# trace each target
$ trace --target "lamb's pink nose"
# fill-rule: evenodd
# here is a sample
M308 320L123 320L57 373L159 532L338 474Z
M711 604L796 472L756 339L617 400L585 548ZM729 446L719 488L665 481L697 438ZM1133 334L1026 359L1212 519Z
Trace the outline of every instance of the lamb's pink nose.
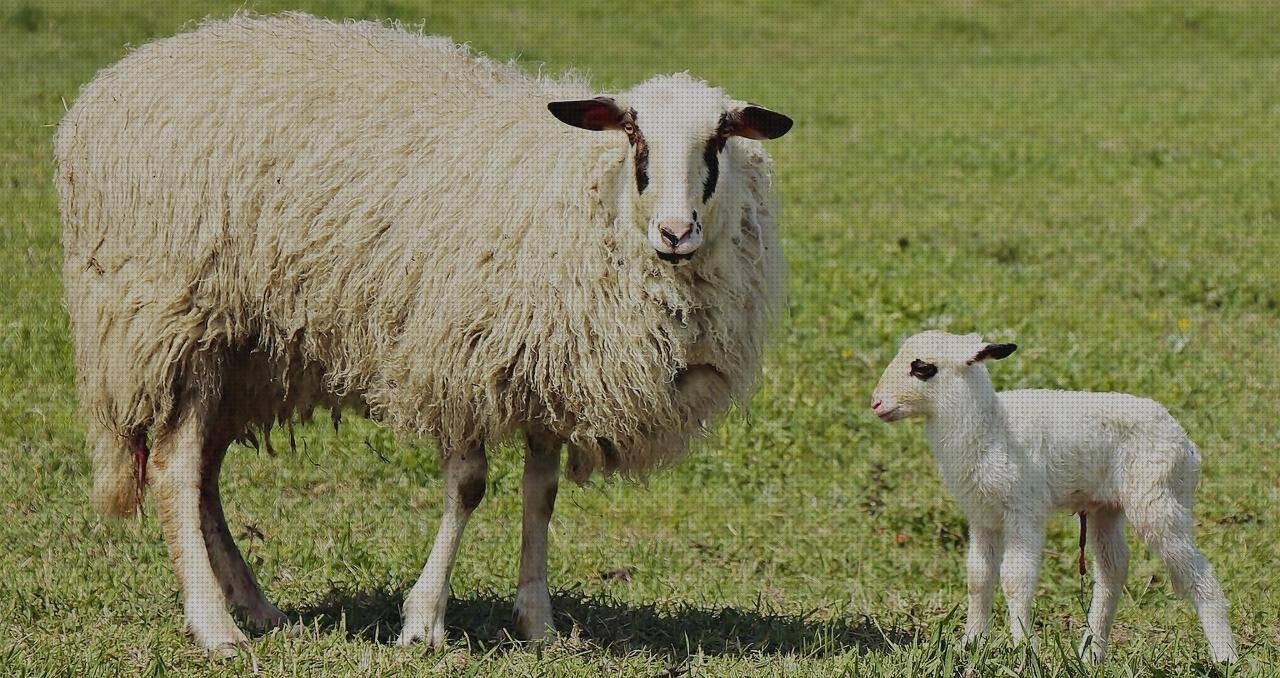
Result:
M882 399L878 398L873 398L870 406L873 411L878 411L882 408L883 403Z

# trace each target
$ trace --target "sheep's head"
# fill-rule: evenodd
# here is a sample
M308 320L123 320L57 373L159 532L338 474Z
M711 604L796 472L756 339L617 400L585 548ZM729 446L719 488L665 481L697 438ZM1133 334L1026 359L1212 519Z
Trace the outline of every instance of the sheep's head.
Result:
M722 92L684 74L656 77L616 97L603 96L585 100L551 102L547 107L557 120L586 130L622 133L630 144L636 197L647 223L647 238L657 255L668 262L689 259L704 242L702 219L714 206L717 184L721 179L720 154L735 136L760 140L780 137L792 127L791 118L758 106L732 101Z
M962 398L973 390L959 387L974 379L989 380L983 362L989 359L1002 359L1016 351L1016 344L990 344L974 334L960 336L938 331L928 331L913 336L906 340L883 374L872 395L871 408L880 419L891 422L910 417L929 416L935 412L935 405L943 398Z

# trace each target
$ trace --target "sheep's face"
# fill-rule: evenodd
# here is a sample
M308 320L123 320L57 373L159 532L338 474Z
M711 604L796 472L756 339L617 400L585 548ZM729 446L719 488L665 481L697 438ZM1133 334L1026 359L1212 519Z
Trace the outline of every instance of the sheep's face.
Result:
M926 417L934 414L937 401L955 394L960 397L972 392L969 388L956 388L969 379L988 379L982 362L989 359L1002 359L1016 350L1016 344L988 344L975 334L961 336L938 331L929 331L912 336L906 340L883 374L872 395L871 408L880 419L891 422L911 417Z
M647 225L647 240L660 258L672 262L690 259L704 241L703 221L714 207L718 184L729 179L723 176L719 158L733 137L768 139L780 137L790 129L792 122L788 117L763 108L730 100L721 91L683 74L656 77L619 96L549 103L548 110L562 122L588 130L622 132L632 151L628 165L634 174L633 195Z

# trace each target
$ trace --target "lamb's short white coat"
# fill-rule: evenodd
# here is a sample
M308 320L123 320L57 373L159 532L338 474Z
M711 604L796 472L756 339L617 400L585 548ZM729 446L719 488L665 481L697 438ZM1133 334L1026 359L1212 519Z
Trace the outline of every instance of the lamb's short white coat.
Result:
M1190 598L1200 618L1214 661L1233 661L1236 657L1226 599L1209 563L1193 543L1192 500L1199 473L1200 454L1178 422L1158 402L1126 394L1037 390L995 391L983 361L1006 356L1016 348L1010 344L987 344L979 336L930 331L909 338L885 371L872 396L872 408L885 422L922 416L943 483L969 521L967 642L985 635L989 630L995 584L1002 583L1009 610L1010 630L1015 640L1033 639L1032 600L1039 573L1046 521L1053 510L1086 512L1095 565L1095 585L1089 623L1079 652L1095 661L1102 661L1127 570L1128 550L1124 534L1125 519L1133 523L1138 536L1165 560L1176 592Z

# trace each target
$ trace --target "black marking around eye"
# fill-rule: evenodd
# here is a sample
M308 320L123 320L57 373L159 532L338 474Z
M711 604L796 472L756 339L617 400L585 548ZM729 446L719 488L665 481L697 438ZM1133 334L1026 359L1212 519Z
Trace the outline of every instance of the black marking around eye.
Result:
M938 370L936 365L917 359L912 361L911 365L910 374L914 377L922 381L926 381L935 376Z
M715 134L708 140L704 149L703 158L707 168L707 176L705 181L702 202L707 202L714 193L717 186L719 174L719 154L724 148L733 131L737 119L733 113L726 111L721 115Z
M714 193L717 185L719 173L719 163L718 158L719 152L723 149L726 139L716 136L708 141L704 150L703 158L707 168L707 174L704 184L702 202L706 203Z
M627 136L629 144L633 147L634 151L636 185L639 193L643 194L649 183L648 168L649 152L647 143L636 121L637 115L634 109L629 109L622 116L623 129Z

